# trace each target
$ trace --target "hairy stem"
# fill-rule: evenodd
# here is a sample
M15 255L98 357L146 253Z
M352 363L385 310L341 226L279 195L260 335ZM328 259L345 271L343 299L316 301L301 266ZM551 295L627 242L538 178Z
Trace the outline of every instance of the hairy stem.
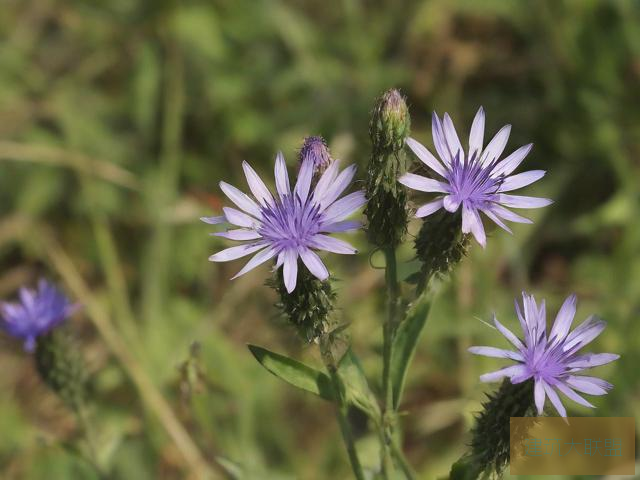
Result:
M383 457L382 466L384 478L392 477L393 466L391 450L395 420L395 413L393 405L393 392L390 372L393 342L397 324L397 316L399 301L399 287L397 279L397 265L395 247L388 247L384 250L386 262L386 269L385 273L387 293L387 317L383 327L383 377L384 405L382 426L383 432Z

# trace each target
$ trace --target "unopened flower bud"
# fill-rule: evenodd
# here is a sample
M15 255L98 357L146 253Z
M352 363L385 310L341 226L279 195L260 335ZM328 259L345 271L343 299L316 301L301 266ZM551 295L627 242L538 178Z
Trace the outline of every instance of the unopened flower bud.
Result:
M35 353L35 361L37 370L43 382L55 392L66 405L75 411L79 410L86 400L87 388L87 374L82 356L67 330L63 328L57 328L48 333L37 338Z
M460 226L460 215L452 215L446 211L442 210L425 218L422 226L416 238L415 243L416 254L422 265L420 272L415 277L415 282L419 291L423 290L434 275L440 275L448 273L462 258L466 252L468 244L468 236L461 233Z
M299 158L300 164L308 160L312 161L314 166L314 175L317 177L321 175L326 170L333 160L331 156L325 140L320 136L310 136L305 138L299 153Z
M284 285L282 269L278 269L274 274L274 278L268 282L276 291L280 298L278 305L288 323L292 325L306 342L312 342L320 338L330 330L329 317L334 308L334 303L336 295L332 288L329 280L321 281L312 274L305 268L299 268L296 289L289 293Z
M484 402L482 411L477 414L476 423L472 431L472 438L469 453L464 456L453 465L450 476L450 480L472 480L488 477L493 474L500 475L508 464L510 460L510 417L536 417L533 390L533 382L529 380L518 384L512 384L509 379L505 379L497 392L487 395L488 399ZM525 436L527 432L521 431L520 435Z
M396 181L406 170L404 147L404 142L410 132L410 118L407 106L403 97L396 89L391 89L381 96L374 109L370 123L370 136L373 147L368 169L366 194L368 202L365 211L368 221L367 231L370 241L378 247L395 247L401 240L406 231L408 220L407 197L405 187Z

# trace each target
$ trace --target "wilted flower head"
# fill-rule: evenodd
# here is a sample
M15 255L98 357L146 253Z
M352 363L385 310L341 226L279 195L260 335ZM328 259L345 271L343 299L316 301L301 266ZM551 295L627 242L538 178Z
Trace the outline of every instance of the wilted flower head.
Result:
M24 348L31 353L35 347L36 338L47 333L52 329L60 324L70 316L78 306L71 303L68 298L53 285L42 278L38 284L37 290L33 290L23 287L19 290L20 303L2 303L0 307L2 317L0 323L3 329L12 336L24 341Z
M518 384L532 378L534 382L534 397L538 414L542 414L544 403L547 396L560 415L566 418L566 412L557 392L582 405L590 407L595 407L576 392L594 395L604 395L613 385L599 378L577 374L583 370L609 363L619 358L619 355L610 353L588 354L578 354L579 350L591 342L604 330L606 322L592 315L571 332L569 332L576 310L576 296L572 295L567 298L558 313L548 336L546 332L546 316L544 299L538 307L534 297L523 292L523 304L521 308L516 301L516 310L525 338L520 340L494 317L494 323L499 332L515 347L517 351L507 350L485 346L469 348L470 353L499 358L506 358L516 361L516 365L480 376L482 382L493 382L505 377L509 378L512 384Z
M305 138L299 154L300 162L300 166L307 160L313 161L314 171L317 175L322 174L328 168L332 161L326 142L321 136L310 136Z
M445 112L442 121L434 111L432 118L432 131L434 144L440 160L421 144L412 138L407 138L406 143L425 165L442 179L434 179L410 173L406 174L398 181L415 190L442 194L438 198L418 208L415 217L425 217L443 208L453 213L462 208L462 233L471 233L482 246L486 246L486 236L479 212L483 213L506 231L511 232L502 220L524 223L532 222L506 208L538 208L551 204L551 199L505 194L530 184L544 177L545 171L537 170L511 175L530 151L532 143L521 147L504 159L500 160L508 139L511 126L507 125L500 129L487 146L483 148L485 116L481 106L474 119L469 136L469 150L466 156L450 116Z
M342 254L353 254L357 251L348 243L326 234L351 230L361 227L359 222L344 220L364 204L365 199L363 191L357 191L338 199L349 186L355 173L355 164L339 172L339 161L333 161L312 189L312 180L314 173L314 162L308 158L302 163L295 188L291 190L284 157L279 152L275 164L275 178L277 193L275 198L257 174L246 161L242 166L254 199L225 182L220 182L221 189L240 210L229 207L223 208L224 216L201 218L206 223L217 224L226 222L239 228L213 234L232 240L244 241L242 245L226 249L209 257L209 261L224 262L243 257L252 253L258 252L233 278L238 277L272 258L277 257L276 269L283 265L284 283L288 292L292 292L296 286L299 257L310 272L320 280L325 280L329 274L323 262L313 250L322 250Z

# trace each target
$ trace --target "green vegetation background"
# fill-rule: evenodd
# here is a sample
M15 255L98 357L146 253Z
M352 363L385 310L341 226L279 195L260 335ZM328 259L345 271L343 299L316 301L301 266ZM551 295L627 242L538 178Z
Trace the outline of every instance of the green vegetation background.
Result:
M478 375L502 365L499 360L471 358L467 346L501 341L478 319L489 320L492 312L515 329L513 300L523 288L545 299L552 314L571 291L579 295L578 321L595 312L610 323L592 349L623 354L620 360L598 372L616 385L609 396L594 398L598 415L640 417L640 52L640 7L632 1L350 1L220 0L175 2L167 0L4 0L0 12L0 297L11 298L19 285L44 275L58 281L86 307L72 322L91 369L97 401L93 409L101 456L113 464L116 479L188 478L178 444L164 432L168 421L178 418L208 460L220 455L240 479L349 478L348 466L330 404L293 389L261 369L244 346L250 341L319 365L315 347L302 345L278 319L272 292L264 286L266 267L230 283L240 264L209 264L207 257L227 244L196 219L218 211L223 201L217 183L221 178L244 187L240 163L244 158L269 179L276 150L282 150L292 169L304 135L322 134L336 157L359 164L361 180L369 152L366 123L375 97L390 86L398 86L408 97L415 137L430 146L430 111L450 112L464 135L479 104L486 108L488 136L505 123L514 124L508 149L535 142L525 166L548 170L548 175L526 193L554 198L554 206L529 213L536 224L514 226L515 236L492 229L486 251L476 245L449 281L443 282L408 380L403 426L408 456L425 480L444 474L464 448L473 415L489 386L478 383ZM0 477L11 479L94 478L91 470L64 447L79 434L73 418L39 381L30 360L17 343L3 336L0 340ZM383 273L370 266L383 263L358 233L352 239L362 252L356 257L326 257L338 277L340 315L350 324L353 344L372 380L379 370ZM130 360L169 402L169 418L137 390ZM360 443L364 456L375 460L377 445L364 431ZM408 272L412 257L410 236L400 258ZM590 410L571 404L571 413L588 416Z

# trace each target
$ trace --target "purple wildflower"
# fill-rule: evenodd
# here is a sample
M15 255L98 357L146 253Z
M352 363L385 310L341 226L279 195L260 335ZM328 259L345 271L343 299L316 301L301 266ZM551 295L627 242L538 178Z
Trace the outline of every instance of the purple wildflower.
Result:
M229 248L208 257L210 261L225 262L258 252L233 278L240 276L272 258L277 257L276 268L284 266L284 280L287 291L292 292L296 286L299 257L310 272L320 280L324 280L330 276L327 269L314 250L322 250L342 254L353 254L357 251L347 242L328 236L329 233L343 232L359 228L360 222L344 220L365 203L364 191L357 191L338 199L352 181L356 168L352 165L339 172L339 161L333 161L312 189L312 179L314 175L314 163L311 158L305 159L301 166L295 188L291 190L285 162L282 154L278 153L275 164L275 182L278 195L274 197L257 174L246 161L242 164L248 184L255 200L229 184L220 181L220 188L240 210L228 207L223 208L224 215L215 217L203 217L203 221L210 224L228 223L241 228L213 234L233 240L246 241L241 245Z
M538 414L542 414L546 395L560 415L566 418L566 411L556 391L583 406L595 407L575 391L593 395L603 395L612 388L611 384L599 378L576 374L583 370L609 363L619 358L619 355L610 353L589 354L578 354L579 350L593 340L604 330L606 323L597 317L592 315L570 333L569 331L576 312L576 296L572 295L567 298L560 309L548 337L546 331L546 316L544 299L538 307L534 297L523 292L523 305L521 309L516 300L516 310L524 335L524 342L517 337L494 317L494 325L503 336L515 347L516 351L484 346L469 348L470 353L499 358L506 358L516 361L517 365L507 367L481 376L480 380L484 382L496 381L504 377L509 377L512 384L518 384L532 378L535 384L534 395Z
M77 305L71 303L68 298L53 285L42 278L38 283L37 291L22 287L19 292L20 303L9 303L3 302L0 306L1 317L0 322L1 327L13 337L24 340L24 349L31 353L35 347L36 337L45 334L68 318L76 310Z
M502 220L524 223L533 223L529 220L504 207L521 208L540 208L552 203L550 199L512 195L506 193L531 184L544 176L545 171L537 170L511 175L531 150L532 143L521 147L504 159L500 160L510 133L511 125L506 125L500 130L483 150L485 117L484 110L480 107L475 117L470 131L468 156L464 151L450 116L445 112L442 121L434 111L432 118L432 136L440 161L424 146L412 138L407 138L406 143L424 164L443 179L439 180L410 173L403 175L398 181L414 190L444 194L438 198L418 208L415 217L425 217L443 208L452 213L462 207L462 233L471 233L482 246L486 246L486 236L479 212L481 211L502 228L512 233Z

